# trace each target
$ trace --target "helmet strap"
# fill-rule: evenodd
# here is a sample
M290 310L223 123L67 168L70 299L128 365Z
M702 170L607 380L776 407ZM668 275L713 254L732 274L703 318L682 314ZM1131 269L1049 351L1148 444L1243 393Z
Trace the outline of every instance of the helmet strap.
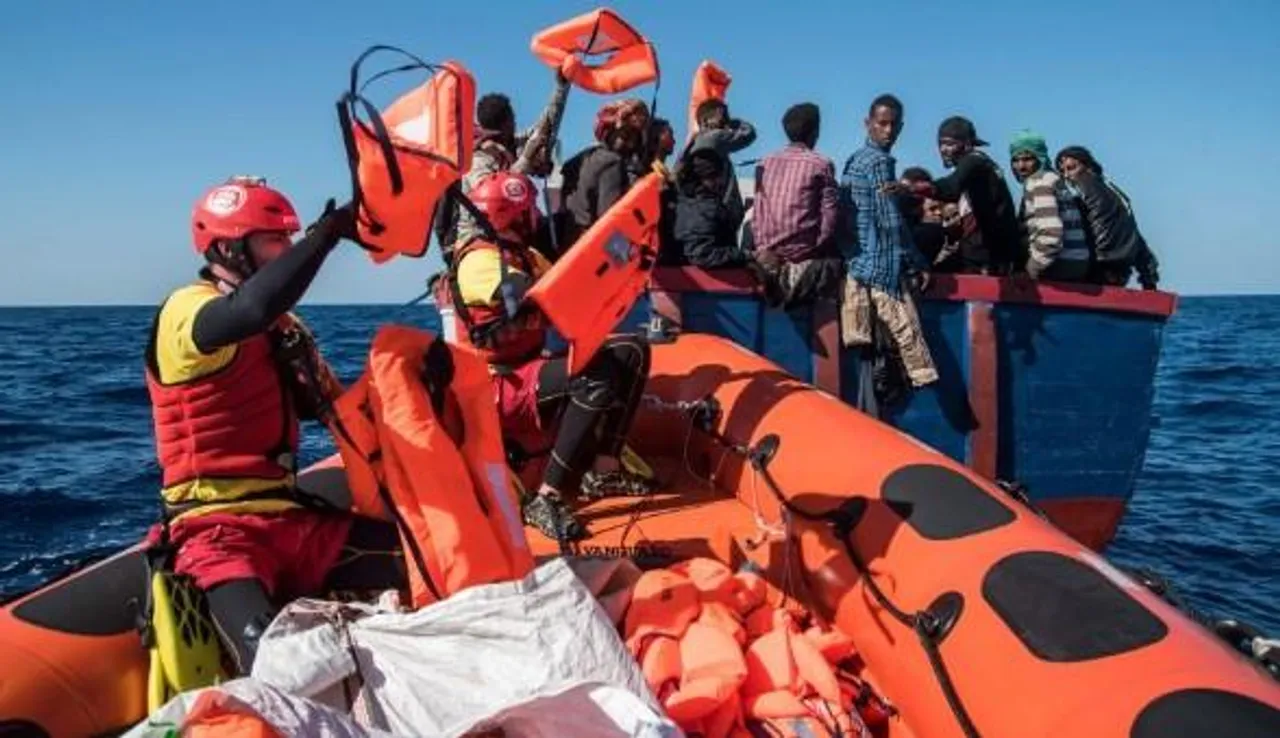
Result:
M206 257L209 262L230 272L242 281L248 279L257 271L258 265L255 261L249 248L247 236L238 239L221 241L206 251Z

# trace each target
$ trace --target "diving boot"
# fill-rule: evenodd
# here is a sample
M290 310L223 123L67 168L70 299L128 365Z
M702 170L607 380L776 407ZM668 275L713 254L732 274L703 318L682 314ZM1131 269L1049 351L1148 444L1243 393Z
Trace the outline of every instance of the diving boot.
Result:
M562 542L580 540L587 537L587 530L562 499L550 495L536 494L528 494L521 502L523 519L525 523L534 527L549 538Z
M581 487L583 498L591 500L615 496L646 497L651 495L657 490L657 484L655 479L624 469L618 469L607 472L588 471L583 476Z

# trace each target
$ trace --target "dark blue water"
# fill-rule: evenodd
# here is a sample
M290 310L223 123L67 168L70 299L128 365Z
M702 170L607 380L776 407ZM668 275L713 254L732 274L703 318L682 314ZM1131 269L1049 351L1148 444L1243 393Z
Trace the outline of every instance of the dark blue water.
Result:
M1238 616L1280 633L1280 535L1280 302L1280 297L1185 299L1166 332L1155 403L1156 423L1136 497L1109 554L1121 564L1145 566L1166 575L1193 606L1209 613ZM0 309L0 593L30 588L87 556L104 555L134 541L156 515L158 475L149 423L149 407L141 376L142 349L152 309L126 308ZM373 328L383 321L420 322L436 318L424 309L370 307L314 307L302 311L344 381L358 376ZM304 463L330 453L326 436L312 427L304 439Z

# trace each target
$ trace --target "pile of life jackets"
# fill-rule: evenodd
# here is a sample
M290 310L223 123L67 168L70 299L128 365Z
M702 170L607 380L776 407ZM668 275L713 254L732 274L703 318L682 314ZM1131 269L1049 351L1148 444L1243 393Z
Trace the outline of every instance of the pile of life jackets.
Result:
M724 563L697 557L668 568L646 571L634 585L622 630L629 650L638 660L650 686L668 714L685 732L712 738L732 738L755 735L754 727L779 736L842 736L870 738L872 728L885 724L888 710L850 670L856 657L852 640L841 632L809 624L812 618L797 602L779 608L769 605L767 585L756 573L732 573Z

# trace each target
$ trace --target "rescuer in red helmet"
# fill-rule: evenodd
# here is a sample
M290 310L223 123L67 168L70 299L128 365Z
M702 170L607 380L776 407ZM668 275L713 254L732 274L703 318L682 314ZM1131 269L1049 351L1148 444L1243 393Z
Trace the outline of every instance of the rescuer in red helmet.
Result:
M473 345L490 363L499 418L509 455L546 458L541 486L521 500L524 521L552 539L566 542L586 537L587 529L568 507L569 496L648 495L654 491L653 479L626 468L621 459L625 437L640 402L650 363L649 344L630 335L609 338L579 375L569 377L566 358L545 355L547 324L538 312L519 312L519 299L551 266L533 245L540 227L534 182L527 176L511 172L496 172L477 183L468 196L493 229L488 237L474 236L456 247L452 274L438 285L437 304L452 310L444 331L454 342Z
M392 557L399 547L396 532L390 525L317 508L295 485L300 419L324 419L342 387L319 354L308 330L290 313L335 245L355 235L351 205L335 208L333 201L295 244L290 238L300 230L297 213L287 198L258 178L238 177L205 192L196 203L192 217L193 246L207 260L198 280L173 292L158 309L146 352L146 382L151 399L165 519L148 538L173 549L172 568L206 592L212 617L242 673L249 671L259 636L281 606L292 598L322 592L327 584L350 573L337 565L347 544L366 552L387 552L391 557L360 556L361 576L369 586L394 586L403 580L403 568Z

